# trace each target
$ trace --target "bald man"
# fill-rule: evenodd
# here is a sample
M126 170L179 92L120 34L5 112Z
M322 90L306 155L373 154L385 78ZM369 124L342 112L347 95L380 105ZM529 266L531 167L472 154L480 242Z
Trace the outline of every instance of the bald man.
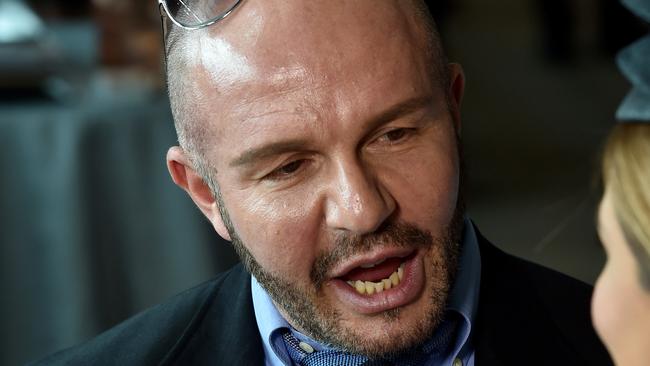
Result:
M185 190L222 238L231 241L243 262L221 276L135 317L83 345L50 357L43 364L195 365L607 365L611 363L589 324L589 287L570 278L504 254L487 242L464 215L459 141L461 130L460 106L465 82L460 65L447 63L430 15L420 1L359 0L351 1L246 0L224 20L200 30L171 29L167 45L169 93L180 145L170 149L166 158L173 181Z

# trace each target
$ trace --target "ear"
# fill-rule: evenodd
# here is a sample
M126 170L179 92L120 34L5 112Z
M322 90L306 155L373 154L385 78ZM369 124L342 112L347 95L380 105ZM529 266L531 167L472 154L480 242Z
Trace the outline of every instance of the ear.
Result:
M448 93L451 111L459 136L461 129L461 119L460 110L464 94L465 78L463 70L460 64L456 63L448 63L449 80L450 82Z
M223 222L219 209L219 203L215 198L209 186L203 179L194 169L190 159L180 147L174 146L169 149L166 158L168 169L174 183L187 192L190 197L201 211L209 220L219 235L226 240L231 241L230 235Z

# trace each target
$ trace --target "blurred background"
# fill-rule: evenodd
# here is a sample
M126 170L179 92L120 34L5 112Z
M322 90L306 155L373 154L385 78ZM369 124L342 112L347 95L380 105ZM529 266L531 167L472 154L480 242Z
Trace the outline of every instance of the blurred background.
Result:
M159 12L155 1L107 0L0 0L0 253L0 365L18 365L85 340L141 310L208 279L236 262L229 245L220 240L183 192L172 184L165 167L165 151L176 141L164 86ZM468 167L469 214L488 238L507 251L554 268L592 283L605 260L594 229L594 214L600 192L597 184L598 154L616 108L629 86L614 66L614 52L649 29L613 0L430 0L451 58L464 66L468 83L463 109L463 136Z

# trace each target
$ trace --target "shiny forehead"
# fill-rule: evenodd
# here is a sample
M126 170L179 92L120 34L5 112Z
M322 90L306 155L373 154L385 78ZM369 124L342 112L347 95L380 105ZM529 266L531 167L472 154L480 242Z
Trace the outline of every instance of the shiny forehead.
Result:
M252 98L257 99L298 88L297 94L310 92L324 85L354 83L359 73L390 73L391 65L414 62L435 72L440 60L430 57L440 55L432 48L431 35L420 1L364 0L296 1L290 0L245 0L238 10L222 22L200 31L181 33L185 40L179 70L185 70L185 88L170 69L170 97L179 99L189 105L203 102L235 104ZM214 114L201 116L203 108L198 107L191 112L198 114L194 120L214 120ZM364 63L372 67L381 67L382 71L359 68Z
M282 1L268 0L262 1L246 0L237 13L220 24L196 35L187 50L192 56L191 60L211 76L217 87L231 87L242 81L265 79L275 83L281 82L287 77L303 77L306 66L316 73L320 68L337 66L354 58L382 57L387 44L408 47L416 46L426 50L426 33L418 8L413 1L367 0L346 1L342 0L322 1Z

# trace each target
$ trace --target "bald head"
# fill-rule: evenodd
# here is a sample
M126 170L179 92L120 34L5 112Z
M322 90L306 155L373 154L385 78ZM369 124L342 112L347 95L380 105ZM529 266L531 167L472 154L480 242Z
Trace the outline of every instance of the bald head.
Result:
M215 109L221 111L252 108L248 100L265 94L288 93L287 86L291 84L290 98L300 98L323 86L355 82L355 74L362 73L375 78L383 77L386 71L366 62L378 58L390 63L416 62L439 85L446 85L446 61L433 22L421 1L377 1L371 0L314 2L278 0L244 0L243 4L229 17L215 25L201 30L190 31L173 28L168 39L168 78L170 98L180 144L198 164L210 152L210 145L218 141L222 120L234 118L236 113L214 113ZM258 104L252 116L273 113L273 106L262 107Z

